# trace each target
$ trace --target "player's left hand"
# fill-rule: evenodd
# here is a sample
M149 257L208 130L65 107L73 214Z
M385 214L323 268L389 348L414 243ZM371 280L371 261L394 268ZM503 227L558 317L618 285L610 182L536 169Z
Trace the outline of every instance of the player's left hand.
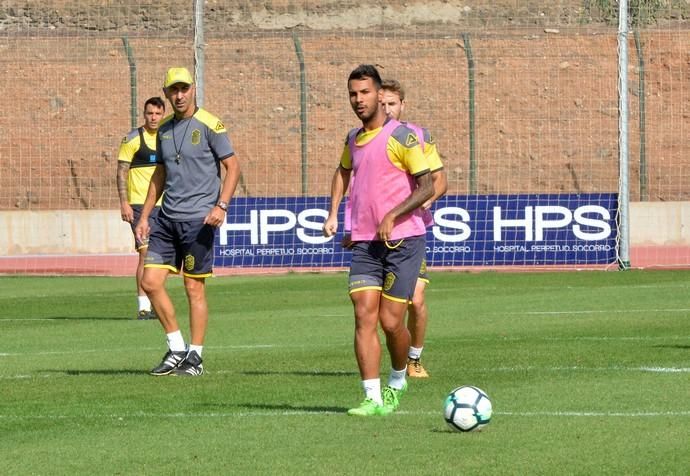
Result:
M352 242L351 234L346 232L341 241L341 246L346 249L351 249L354 244L353 240Z

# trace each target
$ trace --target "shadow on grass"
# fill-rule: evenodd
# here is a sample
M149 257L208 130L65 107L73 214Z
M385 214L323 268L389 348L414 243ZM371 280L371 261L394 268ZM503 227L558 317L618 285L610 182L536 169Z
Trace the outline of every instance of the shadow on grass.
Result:
M359 375L358 373L349 371L321 371L317 370L311 371L262 371L258 370L256 371L242 371L241 374L251 376L283 375L288 375L312 377L322 377L345 376L350 377Z
M347 413L348 408L344 407L330 406L315 406L301 405L279 404L263 404L249 403L243 404L239 403L231 406L252 410L259 410L275 412L284 412L288 414L292 412L297 413Z
M96 375L111 376L116 376L121 375L125 376L142 375L150 377L149 371L138 368L136 369L100 369L84 370L54 369L42 370L38 372L41 372L59 374L70 376L92 376Z
M690 349L690 344L666 344L662 345L658 345L652 346L656 348L679 349L682 350L686 350Z
M36 320L45 321L105 321L109 320L120 321L136 321L136 318L124 317L101 317L87 316L79 317L71 316L73 317L63 316L33 316L31 317L8 317L0 318L0 321L5 320L15 320L38 321Z

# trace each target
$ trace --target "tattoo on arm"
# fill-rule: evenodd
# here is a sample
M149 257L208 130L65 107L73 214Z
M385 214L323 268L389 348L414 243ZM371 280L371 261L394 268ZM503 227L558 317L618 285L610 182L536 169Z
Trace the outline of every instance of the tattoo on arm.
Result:
M118 162L117 175L117 184L118 194L121 201L127 201L127 190L128 174L130 166L127 162Z

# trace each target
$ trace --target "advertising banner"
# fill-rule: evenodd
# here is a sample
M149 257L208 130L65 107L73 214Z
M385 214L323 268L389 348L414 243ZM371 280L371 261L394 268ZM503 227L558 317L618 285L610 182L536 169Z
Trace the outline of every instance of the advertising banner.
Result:
M432 207L435 224L427 230L427 265L432 266L488 266L597 265L614 263L616 259L617 224L617 194L527 194L505 195L459 195L441 197ZM328 213L329 197L284 197L280 198L234 198L224 224L216 235L214 267L348 267L351 253L341 247L343 216L343 204L340 210L338 235L330 238L323 237L321 230Z

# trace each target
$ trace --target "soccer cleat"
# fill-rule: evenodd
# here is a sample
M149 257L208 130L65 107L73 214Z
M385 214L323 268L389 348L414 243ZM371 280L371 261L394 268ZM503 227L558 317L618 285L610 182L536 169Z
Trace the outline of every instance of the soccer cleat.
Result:
M157 316L153 310L140 310L137 316L137 320L157 320Z
M358 407L352 408L347 411L348 415L353 416L375 416L384 415L384 406L376 402L370 398L366 398Z
M429 376L428 372L424 368L421 363L419 359L408 358L407 367L407 375L414 378L428 378Z
M186 356L182 362L178 365L173 374L179 376L201 376L204 372L201 358L196 351L190 351Z
M400 399L406 391L408 387L407 381L401 389L396 389L389 386L386 386L383 391L383 410L382 414L389 414L397 410L400 404Z
M180 365L180 363L184 361L187 354L186 351L173 352L175 351L168 350L164 356L161 362L157 367L153 368L150 372L151 375L158 376L168 375Z

